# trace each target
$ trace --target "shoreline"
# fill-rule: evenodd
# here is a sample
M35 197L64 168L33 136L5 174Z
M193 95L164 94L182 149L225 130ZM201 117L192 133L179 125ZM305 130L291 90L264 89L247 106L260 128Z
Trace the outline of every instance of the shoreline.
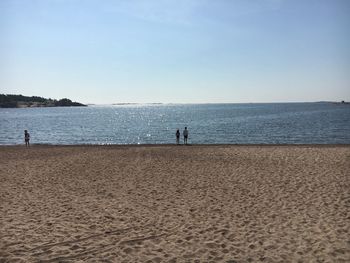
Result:
M178 147L182 146L191 147L350 147L350 143L348 144L186 144L188 145L182 144L178 144L180 145L174 144L30 144L29 148L33 147L35 148L44 147L48 148L53 147L92 147L127 148L141 148L146 147L144 148L153 147ZM24 147L25 149L25 144L14 144L10 145L0 145L0 149L3 148L20 148Z

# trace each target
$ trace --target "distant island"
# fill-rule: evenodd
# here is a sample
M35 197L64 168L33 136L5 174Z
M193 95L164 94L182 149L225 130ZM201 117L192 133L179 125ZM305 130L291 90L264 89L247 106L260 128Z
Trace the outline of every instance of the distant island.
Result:
M112 103L112 105L117 106L133 105L161 105L164 103Z
M15 108L38 107L56 107L79 106L88 106L77 102L73 102L69 99L65 98L58 100L49 98L49 99L41 97L35 96L12 95L13 94L0 94L0 108Z

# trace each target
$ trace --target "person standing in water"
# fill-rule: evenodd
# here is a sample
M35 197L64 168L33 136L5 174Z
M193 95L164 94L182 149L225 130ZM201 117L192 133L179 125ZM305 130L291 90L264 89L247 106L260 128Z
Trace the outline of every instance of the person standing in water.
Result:
M179 129L177 129L176 134L176 143L179 144L180 137L180 133Z
M183 132L184 140L184 144L187 144L188 136L188 131L186 126Z
M30 143L29 144L30 139L30 135L27 130L24 130L24 135L25 143L26 147L29 147Z

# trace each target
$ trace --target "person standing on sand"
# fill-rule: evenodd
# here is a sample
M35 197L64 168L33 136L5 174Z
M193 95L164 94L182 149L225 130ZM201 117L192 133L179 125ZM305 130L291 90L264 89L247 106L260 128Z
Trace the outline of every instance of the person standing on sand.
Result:
M180 133L179 129L177 129L176 134L176 143L179 144L180 137Z
M24 135L25 143L26 147L29 147L30 143L29 144L30 136L30 135L27 130L24 130Z
M188 136L188 131L186 126L183 132L184 140L184 144L188 145L187 144Z

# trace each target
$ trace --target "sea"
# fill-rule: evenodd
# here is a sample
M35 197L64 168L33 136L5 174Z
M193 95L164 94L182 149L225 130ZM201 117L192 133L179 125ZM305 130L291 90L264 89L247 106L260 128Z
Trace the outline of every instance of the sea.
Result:
M32 144L73 145L87 144L91 145L138 144L172 144L176 142L175 133L178 128L182 135L183 130L186 126L189 131L189 144L350 144L350 104L321 102L317 103L260 103L238 104L133 104L78 107L22 108L0 108L0 145L15 145L24 143L24 129L29 130Z

